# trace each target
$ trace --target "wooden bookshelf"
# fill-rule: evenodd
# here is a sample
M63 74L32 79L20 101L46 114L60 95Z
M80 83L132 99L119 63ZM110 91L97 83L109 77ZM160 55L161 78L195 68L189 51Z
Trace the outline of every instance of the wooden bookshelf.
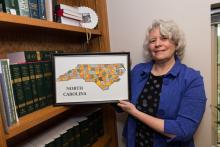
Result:
M38 19L22 16L13 15L0 12L0 23L1 27L0 30L2 29L7 30L12 29L16 30L21 29L35 29L40 28L44 29L57 30L73 32L78 33L84 33L89 32L93 35L101 35L101 34L100 30L94 29L88 29L80 27L67 25L59 23L49 21Z
M46 121L53 117L58 115L70 109L69 107L61 107L63 106L56 107L52 106L48 106L48 107L43 108L30 114L28 114L20 118L19 119L19 123L18 123L14 125L9 128L9 132L10 133L6 134L6 139L9 139L23 132L40 124L41 123Z
M108 145L111 141L111 136L107 135L103 135L105 136L100 137L96 143L91 146L94 147L103 147L108 146Z
M7 53L11 52L29 50L62 50L65 52L109 52L110 48L108 28L106 1L104 0L82 0L78 1L68 0L61 0L65 4L75 6L86 6L95 10L99 18L98 26L94 29L87 29L79 27L71 26L59 23L43 20L20 16L12 15L0 12L0 28L1 32L0 37L1 42L0 51L0 58L6 58ZM69 107L57 107L49 106L24 116L20 118L18 123L9 128L9 133L4 133L2 119L0 119L0 147L12 146L17 143L21 143L31 136L35 134L41 133L42 130L47 128L50 123L54 125L58 124L58 121L63 119L62 116L69 117L69 114L74 115L82 111L88 111L90 110L73 109ZM106 146L111 147L118 147L117 141L116 118L114 110L107 104L96 105L103 108L104 118L104 127L105 133L103 137L99 138L93 147L102 147ZM88 43L86 40L86 33L91 32L92 38Z

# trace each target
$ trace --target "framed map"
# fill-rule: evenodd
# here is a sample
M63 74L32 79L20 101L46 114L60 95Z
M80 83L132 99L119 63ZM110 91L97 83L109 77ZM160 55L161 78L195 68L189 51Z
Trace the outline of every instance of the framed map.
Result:
M129 52L119 52L115 53L99 53L77 54L56 54L53 56L54 68L55 92L55 105L65 105L83 103L105 103L116 102L119 100L128 100L130 96L130 86L129 81L130 63L129 65L130 56Z

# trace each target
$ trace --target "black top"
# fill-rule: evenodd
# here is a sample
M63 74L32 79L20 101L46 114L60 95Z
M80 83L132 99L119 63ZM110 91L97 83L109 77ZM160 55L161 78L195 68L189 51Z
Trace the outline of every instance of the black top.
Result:
M163 76L155 76L151 73L149 76L149 78L144 87L138 99L138 101L136 105L137 109L143 112L152 116L155 116L158 108L160 98L160 94L163 80ZM153 145L153 136L155 132L155 131L150 128L149 127L138 120L137 121L136 136L135 143L136 147L152 147Z

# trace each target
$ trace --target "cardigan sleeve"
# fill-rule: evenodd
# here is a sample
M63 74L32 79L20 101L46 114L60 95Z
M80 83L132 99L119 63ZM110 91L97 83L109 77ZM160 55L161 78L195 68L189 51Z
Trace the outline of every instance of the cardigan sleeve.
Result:
M185 81L186 88L185 89L182 94L183 97L180 106L178 114L175 120L165 119L164 122L164 132L166 133L175 135L175 137L171 139L167 139L167 142L180 141L186 141L192 138L195 132L199 125L205 111L206 99L203 80L202 76L197 72L193 71L195 72L189 72Z

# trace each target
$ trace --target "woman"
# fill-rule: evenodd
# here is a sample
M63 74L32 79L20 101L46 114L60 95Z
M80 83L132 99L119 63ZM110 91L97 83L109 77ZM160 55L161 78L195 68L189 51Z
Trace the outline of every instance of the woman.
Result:
M175 147L194 147L193 136L202 118L205 108L206 100L203 79L198 71L188 67L180 62L184 52L185 44L183 35L176 24L172 21L156 20L149 28L146 37L145 46L152 60L149 62L136 65L131 72L131 83L132 95L131 102L121 101L117 105L129 114L123 133L127 140L127 146L130 147Z

